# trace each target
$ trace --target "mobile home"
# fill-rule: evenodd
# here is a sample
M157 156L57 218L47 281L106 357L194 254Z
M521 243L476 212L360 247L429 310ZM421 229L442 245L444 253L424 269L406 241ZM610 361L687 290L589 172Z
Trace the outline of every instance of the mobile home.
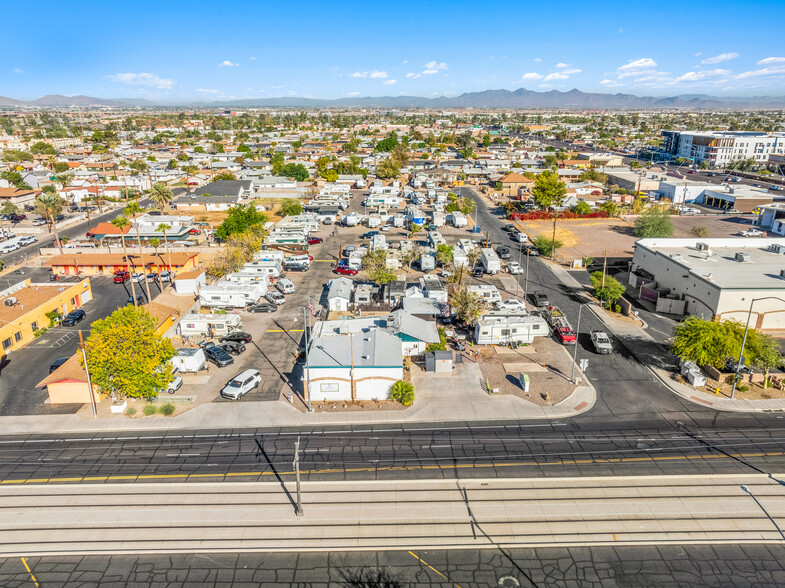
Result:
M480 285L471 285L466 287L467 291L479 295L486 304L489 305L502 301L501 296L498 290L494 285L482 284Z
M183 337L194 336L221 336L237 330L242 330L243 326L240 315L234 314L202 314L192 313L183 317L180 321L177 328L178 333Z
M498 344L502 345L513 343L531 344L536 336L547 336L549 332L548 324L542 317L531 315L527 316L495 317L484 317L476 323L474 337L477 344Z
M480 260L487 274L497 274L501 269L501 264L497 253L491 248L484 248L481 250L482 254Z
M267 287L264 283L250 284L243 284L235 282L220 282L212 285L205 286L200 289L199 298L202 307L220 307L243 308L248 305L256 302L267 293Z

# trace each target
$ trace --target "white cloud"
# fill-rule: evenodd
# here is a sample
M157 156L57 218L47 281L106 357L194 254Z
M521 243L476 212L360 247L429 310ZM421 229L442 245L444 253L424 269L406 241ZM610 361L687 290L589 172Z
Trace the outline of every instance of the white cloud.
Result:
M357 71L350 74L349 73L349 77L356 78L366 78L369 74L370 73L366 71L364 72Z
M198 89L195 91L199 92L206 93L218 93L218 90L214 89Z
M647 73L657 67L657 63L651 58L642 58L630 62L617 68L618 76L620 78L636 76L640 75L643 73Z
M239 64L235 63L232 62L228 60L224 60L224 61L218 64L218 67L239 67Z
M435 61L431 61L426 63L424 67L427 70L444 70L448 69L447 63L442 62L438 63Z
M412 73L414 72L410 72L406 74L406 78L416 79L421 77L422 75L423 74Z
M110 80L132 86L140 86L153 87L165 90L171 89L175 83L173 80L159 77L158 75L149 73L120 73L106 76Z
M625 85L614 80L606 79L605 79L598 83L606 87L620 87Z
M719 69L713 69L715 70L695 71L690 71L678 77L673 81L677 83L684 82L700 81L709 78L723 76L727 76L731 74L731 70Z
M356 91L348 93L348 96L359 96L360 94L360 92Z
M255 57L250 57L249 60L254 61L258 58Z
M22 69L17 67L12 70L12 73L19 74L21 74L28 73Z
M775 76L785 75L785 65L775 65L772 67L765 67L757 70L747 71L736 76L737 79L744 79L760 77Z
M534 62L542 62L542 59L538 57L533 59Z
M565 69L560 72L566 75L571 75L581 73L582 70L577 68L572 68L568 69Z
M393 85L397 83L397 80L393 79L391 79L383 82L383 85Z
M695 57L698 57L702 55L702 52L699 51L694 54Z
M768 65L781 63L785 63L785 57L768 57L761 60L756 63L758 65Z
M439 70L435 69L427 69L422 72L422 75L432 75L438 73Z
M713 57L707 58L701 61L701 65L716 64L732 60L740 56L739 54L734 52L732 53L722 53Z
M569 79L569 76L559 72L553 72L555 73L548 74L544 79L545 81L560 80L565 80Z
M408 60L404 60L403 62L402 60L402 64L408 64Z
M386 71L374 70L370 73L370 78L377 79L383 79L388 77L388 75Z
M570 67L570 65L562 62L560 62L556 64L555 67L559 69L562 69Z
M534 72L528 72L530 73L525 73L522 77L523 80L537 80L542 78L542 75L538 73Z

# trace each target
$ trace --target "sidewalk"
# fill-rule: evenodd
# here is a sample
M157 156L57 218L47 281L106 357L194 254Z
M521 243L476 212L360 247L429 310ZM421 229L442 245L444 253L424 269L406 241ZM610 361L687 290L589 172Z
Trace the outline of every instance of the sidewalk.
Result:
M611 318L603 311L598 311L594 305L588 307L625 346L638 360L641 364L647 367L662 383L676 394L688 401L702 406L724 411L751 412L785 411L785 399L745 400L724 398L697 390L687 385L674 381L671 376L678 368L678 361L648 334L642 326ZM552 271L563 284L574 288L583 289L582 285L573 277L567 269L559 265L548 264Z
M592 409L597 394L590 384L578 387L570 396L557 405L542 407L517 397L508 395L490 396L481 390L482 376L479 365L469 362L457 365L452 374L421 373L414 376L415 401L410 408L403 410L324 413L303 413L283 401L263 402L219 402L203 404L172 418L159 417L126 419L84 419L71 415L0 417L0 429L5 434L49 434L83 432L118 432L123 431L254 428L298 427L349 425L401 424L443 422L500 421L568 418Z

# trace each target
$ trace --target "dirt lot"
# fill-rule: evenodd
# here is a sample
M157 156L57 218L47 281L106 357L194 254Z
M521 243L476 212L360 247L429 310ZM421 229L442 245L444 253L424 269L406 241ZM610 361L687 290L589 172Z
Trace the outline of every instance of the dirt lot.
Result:
M607 257L631 257L633 253L633 245L637 239L633 232L634 224L632 220L618 219L597 219L557 220L556 237L564 245L556 254L564 261L589 257L601 257L607 249ZM674 238L689 238L694 227L705 227L708 238L719 238L736 236L738 232L750 227L750 216L732 215L734 216L719 215L721 216L673 216ZM519 221L515 224L532 237L543 234L550 238L553 230L553 221Z

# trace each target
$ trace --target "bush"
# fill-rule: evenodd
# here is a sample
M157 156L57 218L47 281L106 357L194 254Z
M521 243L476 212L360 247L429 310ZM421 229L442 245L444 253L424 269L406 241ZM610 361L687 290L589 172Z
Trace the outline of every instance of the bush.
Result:
M552 252L554 252L563 246L563 243L557 239L553 240L545 235L539 235L532 242L542 256L550 256Z
M129 407L126 411L126 415L129 416L134 416L137 412L137 410L133 407Z
M614 306L614 311L617 313L621 313L621 306L617 304L617 305Z
M157 411L156 406L152 404L146 404L143 409L143 414L146 416L150 416L154 415Z
M399 380L393 384L390 389L390 399L401 403L405 406L410 406L414 399L414 388L412 384L403 380Z
M169 402L164 404L158 408L158 412L165 416L170 416L174 413L176 408L173 403Z
M738 386L737 385L737 390L741 392L746 392L749 390L749 386L743 384Z

